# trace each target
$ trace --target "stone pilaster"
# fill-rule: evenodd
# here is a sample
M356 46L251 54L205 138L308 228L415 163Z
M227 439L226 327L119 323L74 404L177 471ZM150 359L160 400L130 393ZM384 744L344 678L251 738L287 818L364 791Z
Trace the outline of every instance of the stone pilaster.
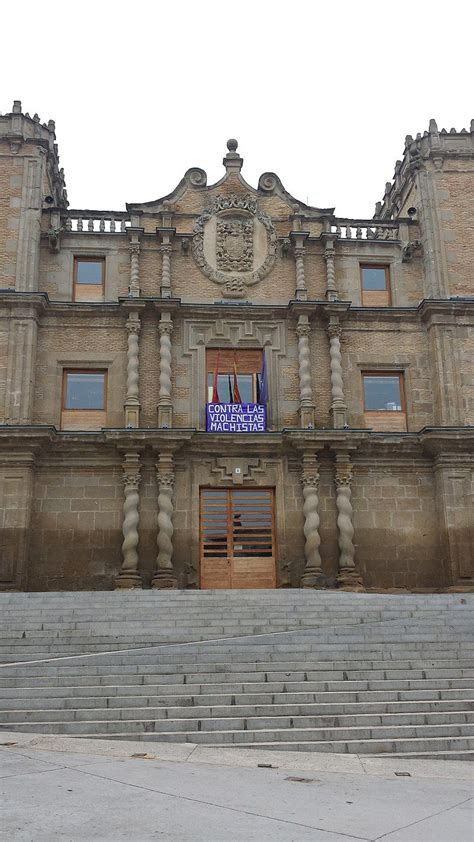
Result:
M124 405L125 417L124 421L125 427L132 428L138 428L140 424L139 378L139 348L140 318L138 312L131 312L127 320L126 325L128 336L127 359L127 391Z
M175 228L160 228L156 230L160 238L160 245L159 250L161 254L162 258L161 285L160 292L162 298L168 298L172 297L171 275L172 240L175 233Z
M171 336L173 329L173 325L171 315L165 312L161 316L158 326L160 341L159 396L158 407L158 427L163 428L170 428L172 424L171 371L172 348L171 343Z
M305 248L304 243L308 236L309 236L307 232L297 231L291 231L290 236L294 246L295 267L296 277L296 287L295 298L298 300L306 301L308 297L306 285L304 257L305 255Z
M299 380L300 390L300 422L302 428L314 428L315 420L315 407L313 399L313 394L311 378L311 372L310 349L309 338L311 329L308 316L300 315L298 319L296 330L298 341Z
M9 325L8 352L6 371L5 404L5 423L10 424L26 424L31 423L36 369L35 363L36 357L38 326L38 313L32 308L23 308L11 320Z
M351 501L351 485L353 473L349 453L336 453L335 477L338 537L338 541L340 553L339 558L339 569L337 579L341 590L364 591L363 583L355 564L355 547L353 542L354 530L352 521L353 513Z
M124 540L122 546L122 552L123 560L121 570L115 581L116 588L142 588L142 580L138 572L138 563L139 559L137 550L139 539L138 529L139 517L139 501L140 469L140 455L136 452L125 453L123 465L123 477L125 500L124 498L123 513L124 517L122 529Z
M35 453L23 447L20 451L13 448L13 441L9 448L0 456L0 510L2 518L2 537L0 559L0 590L26 590L28 585L28 577L29 551L31 534L30 530L34 488L34 475Z
M341 327L338 321L331 321L327 329L329 340L331 387L331 406L330 410L333 428L343 428L347 422L347 406L345 401L342 372L341 337Z
M158 547L157 566L152 582L152 588L175 588L177 584L172 561L173 551L173 535L174 531L173 522L174 507L173 500L173 489L175 476L172 454L162 453L156 465L156 471L158 490L158 528L157 543Z
M301 586L305 588L318 588L325 586L325 578L322 572L322 562L319 548L321 541L319 533L320 518L318 512L319 499L318 495L319 489L319 471L317 458L315 454L304 454L302 461L302 471L301 478L303 490L304 503L303 507L304 523L305 546L304 550L306 562L304 571L301 580Z

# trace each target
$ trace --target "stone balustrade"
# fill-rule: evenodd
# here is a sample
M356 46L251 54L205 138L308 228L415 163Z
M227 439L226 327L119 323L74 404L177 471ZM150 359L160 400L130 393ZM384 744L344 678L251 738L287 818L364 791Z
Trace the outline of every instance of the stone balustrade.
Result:
M398 223L392 221L372 220L363 220L336 218L335 222L330 224L327 231L334 234L340 239L373 240L400 240Z
M61 215L61 231L77 233L83 232L90 233L105 233L109 234L118 233L124 233L130 225L130 218L128 213L124 212L77 210L69 210Z

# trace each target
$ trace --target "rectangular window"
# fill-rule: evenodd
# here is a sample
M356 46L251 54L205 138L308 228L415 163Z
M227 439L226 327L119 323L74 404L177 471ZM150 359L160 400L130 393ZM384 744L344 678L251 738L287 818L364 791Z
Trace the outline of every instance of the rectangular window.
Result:
M361 276L362 304L365 306L390 306L391 302L390 285L389 266L380 264L361 264L360 268Z
M402 431L407 430L403 374L396 372L363 372L364 409L367 425L375 429L391 431L391 430Z
M218 353L219 359L217 384L220 403L237 403L234 392L234 360L237 373L237 383L242 403L259 403L260 382L263 358L261 349L240 349L235 351L227 349L209 349L206 354L207 372L207 402L212 402L214 379Z
M104 300L105 262L105 258L95 257L76 257L74 261L74 272L73 295L74 301L100 301Z
M106 424L107 372L102 370L75 370L65 370L63 374L63 389L61 423L61 429L99 429Z

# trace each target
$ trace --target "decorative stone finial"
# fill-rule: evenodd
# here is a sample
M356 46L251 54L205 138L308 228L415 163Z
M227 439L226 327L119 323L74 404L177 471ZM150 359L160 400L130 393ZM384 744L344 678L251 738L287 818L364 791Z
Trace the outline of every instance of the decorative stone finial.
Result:
M429 132L434 134L438 133L438 127L435 119L433 117L429 122Z
M13 103L12 109L12 113L21 113L21 101L17 100L16 99Z
M238 140L232 138L227 141L227 147L228 151L223 160L223 164L228 172L233 171L240 172L243 164L243 160L236 151L238 146Z

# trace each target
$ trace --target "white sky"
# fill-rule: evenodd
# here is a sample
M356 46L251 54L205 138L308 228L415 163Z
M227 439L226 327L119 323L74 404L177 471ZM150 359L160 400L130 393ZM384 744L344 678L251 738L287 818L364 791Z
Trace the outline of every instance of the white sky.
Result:
M71 207L122 210L126 202L150 201L170 192L191 165L206 169L209 184L221 178L227 138L236 136L244 163L243 176L255 187L262 171L275 171L293 196L318 207L333 207L340 216L373 216L375 202L382 198L385 182L392 178L395 160L402 157L405 135L425 131L431 116L437 119L439 128L468 128L473 112L473 11L469 0L402 0L370 2L299 0L236 0L232 3L209 0L134 0L84 0L80 2L24 0L15 7L3 3L0 51L0 112L10 111L13 99L22 99L23 111L38 112L42 122L54 118Z

